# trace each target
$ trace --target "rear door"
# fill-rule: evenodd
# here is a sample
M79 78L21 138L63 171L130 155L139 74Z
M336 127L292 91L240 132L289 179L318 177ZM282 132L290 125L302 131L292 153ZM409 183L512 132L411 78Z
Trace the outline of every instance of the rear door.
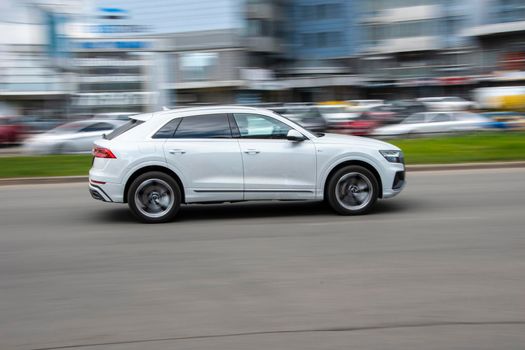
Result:
M430 133L437 133L448 132L452 131L453 125L454 125L453 121L454 119L450 113L435 113L430 119L427 125L425 126L424 131Z
M167 138L163 147L166 160L173 168L177 169L185 184L187 202L208 201L243 200L243 173L242 160L238 142L232 135L227 114L221 113L210 114L197 115L180 118L172 122L178 124L171 128L176 130L172 136Z

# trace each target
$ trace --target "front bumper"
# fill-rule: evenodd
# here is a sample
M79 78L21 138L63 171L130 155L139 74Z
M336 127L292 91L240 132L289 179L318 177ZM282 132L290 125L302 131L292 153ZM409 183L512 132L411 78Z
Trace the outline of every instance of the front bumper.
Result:
M382 198L391 198L399 194L403 190L406 185L406 172L405 165L400 163L389 163L388 168L385 175L382 179L383 183L383 189Z

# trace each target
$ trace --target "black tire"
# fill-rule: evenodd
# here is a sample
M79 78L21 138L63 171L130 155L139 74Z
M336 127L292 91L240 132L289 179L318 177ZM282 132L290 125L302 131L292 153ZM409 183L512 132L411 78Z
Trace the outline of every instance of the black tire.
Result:
M132 213L141 221L147 223L161 223L171 221L179 211L181 203L181 190L178 184L172 177L165 173L156 171L152 171L143 174L134 179L129 188L127 193L128 205ZM169 201L170 205L165 208L159 202L165 202L165 198ZM154 211L160 208L159 212Z
M379 191L378 180L372 172L362 166L350 165L342 168L335 172L329 180L326 196L328 202L332 209L341 215L357 215L367 213L377 200ZM341 190L346 187L345 180L349 182L347 190ZM358 198L364 198L363 203L359 204ZM351 201L355 201L356 205L352 205ZM344 198L349 198L345 202ZM369 189L365 190L365 186Z

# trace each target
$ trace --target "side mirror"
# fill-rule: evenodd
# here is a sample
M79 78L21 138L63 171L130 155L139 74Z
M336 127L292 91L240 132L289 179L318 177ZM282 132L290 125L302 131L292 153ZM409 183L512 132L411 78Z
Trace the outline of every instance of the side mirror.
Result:
M301 134L301 133L294 129L292 129L288 131L287 135L287 139L291 141L297 141L295 142L303 141L305 140L305 136Z

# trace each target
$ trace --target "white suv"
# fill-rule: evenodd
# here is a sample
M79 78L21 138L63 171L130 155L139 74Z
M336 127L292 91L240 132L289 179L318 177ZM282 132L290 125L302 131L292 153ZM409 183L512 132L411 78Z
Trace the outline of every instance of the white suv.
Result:
M130 121L102 139L96 141L93 150L94 160L89 175L89 188L93 198L109 202L128 203L131 210L140 220L152 223L169 221L174 217L183 203L209 203L260 200L326 200L338 214L360 214L368 211L378 198L389 198L399 193L405 185L405 171L403 155L400 149L390 144L372 139L330 134L314 134L295 123L269 110L235 106L190 108L132 116Z

